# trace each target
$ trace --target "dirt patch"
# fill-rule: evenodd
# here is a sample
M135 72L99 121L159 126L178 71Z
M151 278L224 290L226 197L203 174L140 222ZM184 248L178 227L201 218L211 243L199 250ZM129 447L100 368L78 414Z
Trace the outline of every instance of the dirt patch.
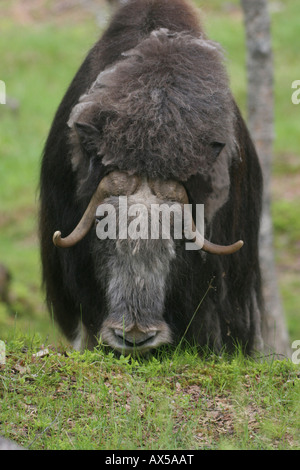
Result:
M300 200L300 172L294 172L296 173L277 175L273 176L272 181L272 195L273 199L277 200L284 199L288 201L293 201Z
M13 211L1 211L0 214L0 229L3 230L8 227L11 226L20 226L26 219L31 218L35 218L37 213L37 207L33 206L26 206L24 207L20 207L16 209Z
M199 385L192 385L185 387L181 387L180 383L176 383L175 390L176 402L179 403L185 397L189 396L189 408L193 416L194 426L194 437L200 448L212 448L212 443L216 443L223 439L227 439L244 431L245 422L247 423L248 435L250 439L254 439L260 427L259 418L264 412L255 402L248 399L248 403L239 403L226 394L212 397L203 393L203 388ZM179 429L183 431L190 421L191 417L186 408L178 406L174 414L175 425L173 431L175 434ZM245 383L245 394L248 395L247 386Z

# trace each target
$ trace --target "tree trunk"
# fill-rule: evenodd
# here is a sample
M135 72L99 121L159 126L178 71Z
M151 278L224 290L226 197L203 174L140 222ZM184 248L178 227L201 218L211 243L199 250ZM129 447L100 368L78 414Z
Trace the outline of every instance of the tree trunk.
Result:
M241 0L244 15L246 32L247 52L248 98L248 125L261 163L264 180L263 208L260 235L260 255L265 305L265 313L262 328L263 338L266 352L274 351L275 353L290 356L289 341L277 280L273 249L273 231L270 206L271 202L271 188L270 190L274 131L273 126L273 63L270 30L270 18L267 4L267 0Z

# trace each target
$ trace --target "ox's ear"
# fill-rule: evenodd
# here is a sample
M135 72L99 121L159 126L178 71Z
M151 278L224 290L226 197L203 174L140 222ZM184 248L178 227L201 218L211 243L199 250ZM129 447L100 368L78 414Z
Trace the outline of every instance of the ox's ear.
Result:
M100 134L98 130L92 125L84 123L74 122L74 127L80 143L82 150L88 154L93 154L97 151L100 140Z
M210 146L212 151L211 155L212 155L213 164L216 161L217 157L218 157L225 146L227 144L218 142L213 142L209 144L211 145Z

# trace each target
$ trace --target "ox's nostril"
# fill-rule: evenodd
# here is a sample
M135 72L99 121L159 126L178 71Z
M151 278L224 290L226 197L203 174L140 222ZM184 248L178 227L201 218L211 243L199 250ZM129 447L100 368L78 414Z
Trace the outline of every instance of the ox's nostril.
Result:
M156 324L147 327L136 325L132 326L132 325L122 328L122 324L115 324L106 319L102 328L99 333L99 336L103 344L109 346L123 354L131 353L135 350L142 354L148 351L156 348L164 344L172 343L172 334L168 325L164 322L156 322Z
M156 336L157 332L157 330L152 330L148 332L141 332L140 330L134 329L130 331L126 332L120 329L114 329L114 333L117 338L125 345L131 347L135 347L133 346L140 347L147 343Z

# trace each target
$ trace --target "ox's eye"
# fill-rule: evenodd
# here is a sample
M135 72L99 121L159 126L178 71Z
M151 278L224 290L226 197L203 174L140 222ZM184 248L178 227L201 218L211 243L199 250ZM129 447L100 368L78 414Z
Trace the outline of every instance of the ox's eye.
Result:
M82 151L89 156L93 156L93 155L97 154L97 150L99 146L100 134L98 130L92 125L78 122L73 124L74 125L80 144Z
M217 158L218 157L225 146L225 143L216 142L212 142L210 145L212 152L213 162L215 162Z

